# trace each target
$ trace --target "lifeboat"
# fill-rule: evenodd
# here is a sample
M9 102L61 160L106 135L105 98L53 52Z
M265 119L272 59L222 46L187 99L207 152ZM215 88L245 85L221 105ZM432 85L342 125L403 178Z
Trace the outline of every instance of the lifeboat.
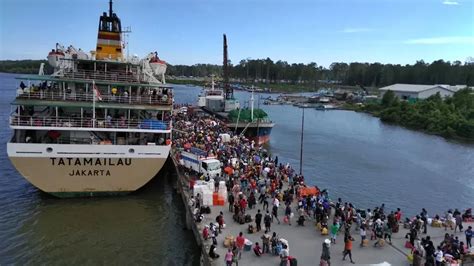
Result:
M49 51L48 57L47 55L48 63L54 68L59 68L59 67L61 63L62 59L64 59L65 55L62 51L57 49L53 49L50 53Z
M155 76L159 76L163 75L166 71L167 66L165 61L159 59L159 58L156 51L155 54L149 61L150 66Z

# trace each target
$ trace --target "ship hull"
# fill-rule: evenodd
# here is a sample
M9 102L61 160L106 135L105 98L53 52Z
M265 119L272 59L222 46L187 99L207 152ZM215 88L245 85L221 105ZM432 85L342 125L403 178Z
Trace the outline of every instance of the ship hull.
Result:
M236 133L241 134L244 130L244 136L251 140L260 145L269 142L271 133L274 123L252 123L247 126L247 123L240 123L238 124L234 123L230 123L226 125L232 130L236 129Z
M136 190L148 183L162 168L169 154L170 146L118 145L95 145L51 144L41 144L7 143L7 150L9 158L17 170L33 185L44 192L60 197L97 196L127 194Z

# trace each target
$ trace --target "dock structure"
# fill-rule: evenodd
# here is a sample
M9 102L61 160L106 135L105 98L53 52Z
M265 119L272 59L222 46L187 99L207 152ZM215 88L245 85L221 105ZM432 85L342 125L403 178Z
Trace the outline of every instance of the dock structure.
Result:
M198 224L194 222L191 212L191 208L187 205L187 222L192 230L202 250L202 265L225 265L224 257L227 250L223 243L226 236L231 235L235 237L241 232L254 244L258 242L262 245L261 237L265 230L251 234L247 233L248 223L242 225L234 221L227 205L223 206L211 206L211 214L204 215L204 220ZM298 226L294 218L291 226L283 222L283 210L280 206L279 211L280 225L275 220L271 226L271 232L276 232L279 237L286 239L289 243L289 254L297 259L299 265L319 265L322 249L322 244L329 236L323 236L315 226L315 222L311 220L305 222L305 226ZM360 247L360 233L352 228L351 233L354 238L352 254L355 265L372 265L377 264L399 266L409 265L407 255L411 253L410 249L405 248L406 240L405 236L410 230L400 228L400 232L392 234L392 245L387 243L382 247L373 247L374 241L369 241L368 247ZM222 210L226 226L217 237L217 253L221 256L214 260L208 257L209 248L212 243L212 239L204 240L202 234L204 226L215 222L215 218ZM244 251L238 265L253 266L264 266L279 265L280 261L279 257L270 253L257 257L253 251ZM345 261L342 260L344 247L343 236L342 232L338 235L336 244L331 244L331 265L352 265L347 257ZM422 234L422 237L430 236L432 241L437 245L443 241L445 233L454 234L464 241L464 233L455 233L449 229L429 227L428 234ZM182 171L179 175L181 189L186 192L181 195L187 204L190 194L186 177ZM251 214L253 220L258 209L263 210L263 205L258 203L253 209L249 209L246 213ZM466 229L469 224L474 227L474 223L464 223ZM291 208L296 208L295 202ZM251 221L255 228L255 221ZM367 236L370 240L370 232Z
M249 223L255 227L255 215L259 208L264 216L266 211L259 202L251 209L247 209L245 214L251 214L252 222L241 224L233 220L233 212L229 211L229 206L228 202L223 206L210 206L211 214L203 214L204 218L200 223L194 220L193 207L188 204L193 193L191 187L192 182L197 176L191 177L179 163L179 149L175 147L172 151L171 155L178 174L178 189L181 194L186 207L186 217L188 229L192 230L201 249L201 265L226 265L224 258L228 248L224 246L224 238L230 235L236 238L241 231L245 238L253 242L252 249L257 241L262 246L262 238L265 228L262 219L262 231L252 233L248 232ZM275 219L271 225L270 236L274 231L279 237L288 240L289 255L296 258L299 265L320 265L322 246L325 240L331 237L327 235L322 235L320 230L316 228L316 222L309 216L303 226L297 225L296 216L290 220L291 224L284 223L285 208L283 201L278 210L279 224ZM407 241L406 234L410 232L400 224L400 230L392 235L392 244L386 242L383 247L374 247L375 240L369 240L369 245L360 247L361 238L354 225L350 228L351 235L354 239L352 251L352 258L356 265L410 265L407 256L411 253L411 249L405 247ZM212 223L216 224L216 216L223 212L225 227L217 237L216 253L221 257L214 259L209 257L209 249L212 243L211 239L204 240L202 233L204 226ZM239 265L256 265L260 266L273 265L280 265L280 257L267 252L259 257L254 254L253 250L242 252L242 258L238 261ZM459 237L459 241L465 242L464 232L455 232L449 228L437 228L428 226L427 234L419 234L419 239L430 236L435 248L443 241L446 233ZM336 239L336 244L331 244L330 248L331 256L330 265L355 265L350 262L349 257L343 260L344 242L344 233L342 229ZM296 215L298 207L298 201L293 200L291 204L292 210ZM327 223L332 224L335 209L331 208L331 214ZM469 226L474 226L474 222L463 222L464 230ZM288 189L288 182L284 182L283 190ZM367 229L367 239L370 239L371 231ZM270 201L269 212L271 213L272 205ZM474 248L469 251L474 254Z

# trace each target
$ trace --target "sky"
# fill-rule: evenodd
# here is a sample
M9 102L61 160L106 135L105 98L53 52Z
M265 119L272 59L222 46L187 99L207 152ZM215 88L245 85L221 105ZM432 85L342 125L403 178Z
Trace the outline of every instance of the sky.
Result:
M442 59L449 61L459 60L463 63L469 57L474 57L474 0L114 0L114 11L121 18L122 26L130 26L133 32L129 34L129 53L143 57L150 52L157 51L160 58L171 64L183 64L190 65L198 63L222 64L222 34L227 33L230 60L235 64L244 59L270 58L275 61L282 60L292 63L314 63L327 67L333 62L374 62L398 64L412 64L421 59L427 62ZM0 0L0 60L13 59L44 59L57 42L67 46L71 45L86 51L95 50L99 15L108 10L108 0Z

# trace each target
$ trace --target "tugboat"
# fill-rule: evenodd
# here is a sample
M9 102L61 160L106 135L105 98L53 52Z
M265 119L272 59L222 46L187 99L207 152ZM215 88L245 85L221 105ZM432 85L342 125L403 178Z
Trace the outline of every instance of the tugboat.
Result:
M66 49L58 43L48 56L48 62L54 69L53 75L43 75L41 65L39 75L25 75L19 77L22 81L14 101L9 123L14 135L7 144L7 153L13 165L28 181L42 191L60 197L94 196L124 194L137 190L155 177L163 166L170 152L171 142L173 95L172 88L165 84L164 75L166 68L166 63L158 58L156 51L141 60L137 57L125 58L122 52L124 46L120 18L112 11L112 0L109 1L109 14L105 13L99 18L97 49L89 54L70 46Z
M261 109L255 109L254 106L253 90L252 92L250 108L240 108L240 102L234 98L233 89L229 84L228 54L227 49L227 39L225 33L223 37L224 47L224 60L223 64L224 82L224 89L216 89L214 86L214 80L212 80L210 89L205 89L201 96L199 96L198 102L198 106L207 112L214 115L218 118L226 123L227 127L234 129L234 133L243 135L252 140L257 144L262 144L267 143L270 139L271 130L275 124L269 120L267 113Z

